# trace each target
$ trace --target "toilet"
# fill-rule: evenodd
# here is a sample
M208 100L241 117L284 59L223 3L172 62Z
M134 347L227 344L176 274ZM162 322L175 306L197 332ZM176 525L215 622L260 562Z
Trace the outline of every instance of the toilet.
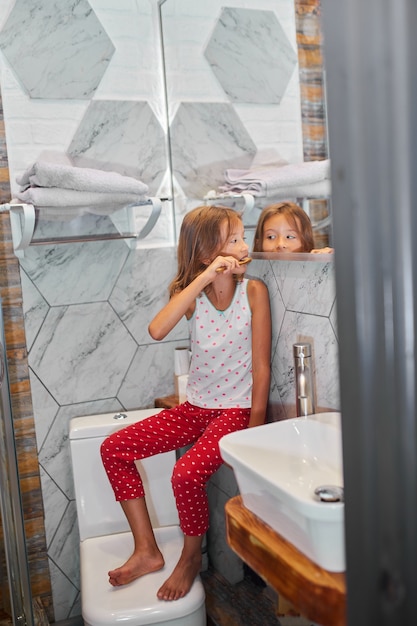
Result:
M100 448L102 441L115 430L155 414L162 409L144 409L115 414L105 414L73 418L70 422L69 436L80 539L80 558L82 615L85 626L112 626L120 624L124 626L206 626L205 595L200 576L197 577L190 591L184 598L171 602L159 600L156 595L157 591L170 574L178 560L182 549L183 539L170 480L176 457L175 451L160 454L137 463L144 483L148 508L156 539L165 559L165 565L162 570L148 574L125 586L113 587L109 584L107 572L124 563L133 551L133 539L120 505L116 500L101 461Z

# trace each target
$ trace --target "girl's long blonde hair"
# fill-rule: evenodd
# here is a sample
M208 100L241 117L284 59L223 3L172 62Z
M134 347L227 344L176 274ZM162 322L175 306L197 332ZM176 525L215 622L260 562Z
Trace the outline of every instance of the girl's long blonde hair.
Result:
M292 202L283 202L271 205L264 208L258 220L255 234L253 252L262 252L264 225L267 220L275 215L280 214L284 215L289 219L297 233L302 243L302 250L299 252L310 252L314 247L314 239L311 221L306 212L298 205Z
M181 226L177 251L178 261L178 267L177 274L169 286L169 293L170 297L183 289L194 280L221 251L226 241L223 237L221 229L223 223L227 224L227 239L236 223L241 221L241 214L228 207L214 205L196 207L185 215Z

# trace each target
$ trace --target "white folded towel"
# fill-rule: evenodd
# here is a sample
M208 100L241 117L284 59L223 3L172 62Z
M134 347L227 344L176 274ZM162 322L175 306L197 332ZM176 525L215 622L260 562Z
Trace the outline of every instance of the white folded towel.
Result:
M35 186L39 187L69 189L79 191L113 194L117 192L145 196L149 190L146 184L134 178L122 175L116 172L85 168L53 163L45 161L36 161L15 181L24 189Z
M325 160L305 162L281 166L271 166L249 170L229 169L225 171L225 184L218 188L223 192L237 193L248 192L255 196L270 197L278 197L278 192L281 197L301 197L306 195L300 192L298 188L308 188L327 180L327 184L321 186L328 189L330 185L330 159ZM317 190L316 197L323 194ZM281 192L281 188L286 190L283 196Z
M264 197L273 199L277 201L294 199L299 198L328 198L331 194L331 181L328 179L327 179L314 183L299 185L294 185L282 186L275 188L270 188L269 192L266 193Z
M18 200L27 204L31 204L39 209L49 208L49 213L53 215L53 209L61 210L65 208L71 211L71 215L81 215L88 212L100 215L107 215L128 205L139 205L144 197L133 193L106 193L87 191L78 191L70 189L38 187L29 187L28 189L16 193L15 196Z
M42 210L42 219L48 221L52 221L67 222L87 214L90 214L102 216L109 216L121 207L114 208L109 206L107 207L100 206L100 207L68 207L48 207L42 206L36 208ZM19 204L19 200L15 197L11 204Z

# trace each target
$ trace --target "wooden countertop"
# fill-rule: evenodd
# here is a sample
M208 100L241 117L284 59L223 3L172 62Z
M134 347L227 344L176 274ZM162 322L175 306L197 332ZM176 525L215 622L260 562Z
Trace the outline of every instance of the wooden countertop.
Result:
M303 616L323 626L346 626L346 586L344 573L333 573L323 569L314 563L244 506L241 496L236 496L227 502L225 507L227 538L230 547L257 573L280 594L290 601Z
M178 405L179 403L179 399L177 395L173 394L172 395L163 397L156 398L154 402L154 404L155 408L159 408L168 409L172 408Z

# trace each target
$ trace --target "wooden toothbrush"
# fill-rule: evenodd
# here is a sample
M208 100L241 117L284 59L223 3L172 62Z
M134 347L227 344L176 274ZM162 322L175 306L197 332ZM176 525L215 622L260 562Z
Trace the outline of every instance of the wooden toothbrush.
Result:
M239 265L244 265L249 263L253 260L252 259L251 257L245 257L245 258L239 261L238 262ZM218 273L224 272L226 268L223 266L216 269L217 274Z

